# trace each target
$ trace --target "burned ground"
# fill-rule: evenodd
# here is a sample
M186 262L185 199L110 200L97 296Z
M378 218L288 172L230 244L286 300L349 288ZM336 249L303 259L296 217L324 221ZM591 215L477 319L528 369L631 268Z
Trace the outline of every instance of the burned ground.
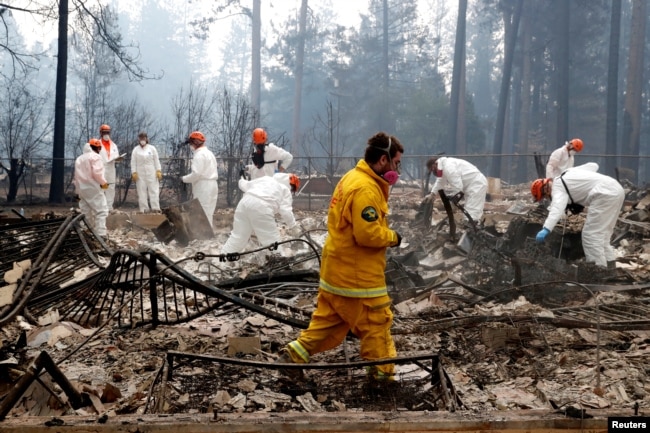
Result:
M404 236L402 247L388 250L387 280L395 303L394 339L401 358L396 384L388 387L369 382L353 335L335 350L316 355L304 381L290 382L273 364L281 347L297 336L313 309L317 288L318 255L325 236L325 210L295 210L303 231L300 241L288 238L274 250L249 245L254 252L229 261L219 256L219 247L228 237L233 210L217 210L214 240L194 240L184 245L160 242L151 231L137 226L130 211L112 215L107 246L113 254L101 254L104 245L90 242L104 269L112 269L102 298L76 288L69 280L85 281L94 265L74 251L85 243L69 240L50 263L77 260L78 269L67 269L65 278L42 274L49 290L25 301L26 309L2 324L0 359L0 405L39 354L47 351L57 368L90 402L73 410L61 385L45 372L12 407L8 416L79 414L203 413L422 410L465 410L476 412L575 407L625 409L650 407L650 310L647 196L644 191L630 191L614 237L619 257L616 269L605 270L583 263L579 236L583 215L572 216L540 246L532 239L542 223L546 210L529 202L525 186L505 188L503 194L486 203L486 221L480 230L459 224L461 213L456 212L457 231L452 239L445 211L438 201L431 207L432 219L423 221L419 189L396 188L391 198L391 224ZM1 241L4 264L28 249L25 233L6 231ZM143 257L167 260L155 280ZM153 279L160 294L156 308L150 294ZM148 283L137 286L123 283L137 278ZM74 315L75 307L84 304L84 314Z

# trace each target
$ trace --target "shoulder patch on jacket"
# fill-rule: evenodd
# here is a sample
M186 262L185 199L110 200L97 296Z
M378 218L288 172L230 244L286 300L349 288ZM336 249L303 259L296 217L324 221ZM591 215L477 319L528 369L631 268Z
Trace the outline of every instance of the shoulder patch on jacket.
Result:
M370 206L368 206L362 210L361 217L365 220L369 222L373 222L377 220L378 220L378 214L374 207Z

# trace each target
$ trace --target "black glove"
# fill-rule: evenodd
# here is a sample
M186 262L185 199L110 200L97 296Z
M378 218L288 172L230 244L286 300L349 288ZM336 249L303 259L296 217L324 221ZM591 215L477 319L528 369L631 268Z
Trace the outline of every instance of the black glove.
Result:
M246 179L246 173L245 168L243 165L240 169L239 173L239 177L245 179Z
M402 239L402 237L396 230L395 233L397 237L397 243L391 247L399 247L401 243Z

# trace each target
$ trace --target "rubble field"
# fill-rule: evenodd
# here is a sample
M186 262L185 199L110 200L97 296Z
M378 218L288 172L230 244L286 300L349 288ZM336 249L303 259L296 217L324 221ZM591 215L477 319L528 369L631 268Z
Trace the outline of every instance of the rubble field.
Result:
M295 213L302 235L293 238L283 227L283 241L273 246L260 246L252 239L246 252L226 257L219 252L231 229L233 209L216 209L213 238L162 242L144 222L158 219L123 209L109 215L107 239L95 239L80 219L71 219L69 209L25 208L27 218L59 221L67 215L70 227L59 244L49 242L52 253L25 260L26 251L43 237L44 226L36 222L20 230L6 230L0 239L6 286L0 289L0 413L9 418L77 416L185 415L286 414L304 413L431 412L494 414L520 410L553 411L580 418L600 410L641 414L650 412L650 193L630 187L612 240L619 256L614 269L603 269L584 262L579 235L585 214L568 216L540 246L533 239L545 217L547 204L532 204L526 185L508 186L487 198L484 220L477 225L462 221L462 206L453 206L453 221L440 201L424 202L419 187L395 187L390 198L390 224L404 237L400 247L388 249L386 275L396 314L392 331L398 352L397 375L393 383L377 383L367 378L373 367L359 357L358 339L351 335L338 348L314 356L301 381L290 380L275 363L280 347L298 336L313 310L318 286L319 254L326 236L326 197L296 197ZM33 376L16 399L11 393L31 371ZM22 284L29 278L40 284Z

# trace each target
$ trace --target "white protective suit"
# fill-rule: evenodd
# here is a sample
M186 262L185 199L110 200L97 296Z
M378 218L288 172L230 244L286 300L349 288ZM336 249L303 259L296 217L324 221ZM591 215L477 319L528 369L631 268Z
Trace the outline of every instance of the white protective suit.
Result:
M131 157L131 169L132 173L137 173L138 179L136 182L136 187L140 211L144 212L150 209L155 210L160 210L159 199L159 182L156 176L156 172L161 170L161 166L158 153L155 147L147 143L144 147L139 145L133 149Z
M103 160L105 171L105 177L109 185L108 189L104 190L106 198L108 209L110 212L113 208L115 195L116 171L115 162L120 157L117 145L109 138L109 142L110 144L108 153L104 146L105 141L101 139L102 144L101 149L99 154Z
M575 151L570 151L567 149L566 144L552 152L546 166L546 177L553 179L561 174L569 168L574 167L574 157Z
M108 209L104 192L99 185L107 183L104 174L104 165L101 156L93 151L88 143L86 143L82 154L75 160L74 183L76 192L80 198L79 205L80 210L86 217L90 226L94 228L95 232L100 236L106 236L106 219L108 215Z
M293 157L291 153L279 147L272 143L265 144L264 158L265 164L261 169L253 165L249 165L249 174L251 179L255 179L264 176L273 176L281 161L281 166L286 170L291 164L293 160Z
M592 162L568 169L562 177L568 189L569 193L559 177L553 180L549 214L543 225L550 232L564 215L567 204L570 203L569 192L574 202L588 207L586 219L582 231L582 242L586 260L599 266L606 267L608 262L616 259L615 252L610 242L613 231L624 201L625 194L623 188L615 179L597 172L598 164Z
M480 222L483 212L487 189L487 179L474 165L464 160L450 157L439 157L437 161L438 170L443 172L441 177L437 177L435 182L431 189L431 193L436 193L440 190L444 190L449 197L461 191L464 193L465 209L475 222Z
M192 184L192 193L194 197L198 199L212 228L213 225L213 219L218 197L218 186L217 181L218 177L217 164L214 154L204 145L192 151L193 151L193 158L191 164L191 173L182 177L182 182Z
M260 244L266 246L280 241L280 235L274 215L279 214L283 222L290 228L296 224L292 209L292 196L289 185L289 174L279 173L272 177L264 176L250 181L243 179L239 179L239 187L244 193L235 210L232 233L222 248L223 253L243 252L252 234L255 233Z

